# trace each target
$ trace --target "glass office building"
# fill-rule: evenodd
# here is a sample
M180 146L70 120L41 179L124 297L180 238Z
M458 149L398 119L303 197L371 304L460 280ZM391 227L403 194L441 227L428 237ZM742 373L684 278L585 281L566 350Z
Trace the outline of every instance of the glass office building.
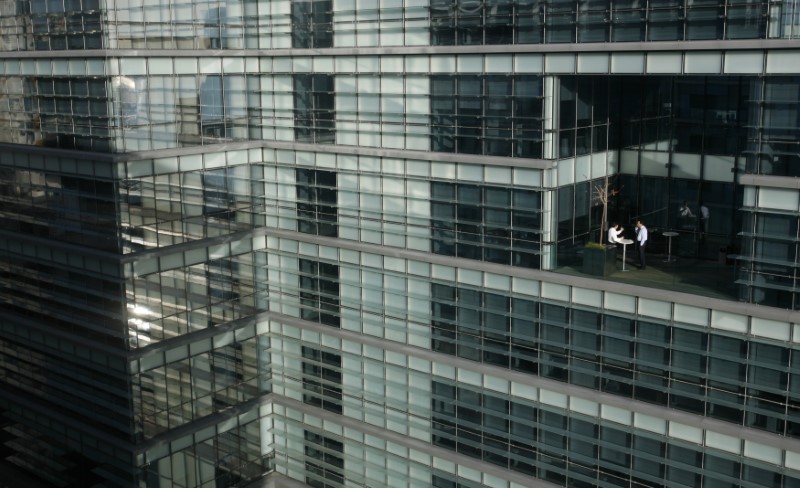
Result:
M155 0L0 0L0 469L39 478L44 486L189 488L238 486L391 487L800 487L800 0ZM588 243L599 239L609 221L621 222L629 238L637 218L649 226L648 269L599 277L582 272ZM614 190L607 207L598 202L598 189Z

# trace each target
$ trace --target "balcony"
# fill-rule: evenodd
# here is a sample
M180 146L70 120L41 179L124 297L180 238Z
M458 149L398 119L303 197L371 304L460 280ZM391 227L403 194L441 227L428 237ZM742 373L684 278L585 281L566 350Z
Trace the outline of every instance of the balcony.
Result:
M697 233L676 231L678 235L672 237L671 250L668 238L663 235L664 230L650 228L646 259L646 269L642 270L638 268L638 257L635 243L627 246L625 269L623 272L623 245L617 245L616 271L600 279L628 284L722 299L739 300L739 290L736 284L736 269L734 256L728 253L724 238L711 235L701 238ZM574 256L559 256L559 262L565 263L553 271L576 276L590 276L583 272L581 250L577 249Z

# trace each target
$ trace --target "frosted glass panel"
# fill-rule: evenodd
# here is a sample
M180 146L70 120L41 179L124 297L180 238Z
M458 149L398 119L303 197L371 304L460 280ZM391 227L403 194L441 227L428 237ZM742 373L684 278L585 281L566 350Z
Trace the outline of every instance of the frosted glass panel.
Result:
M641 154L641 175L652 176L666 177L668 173L669 154L660 152L642 151Z
M634 416L634 427L662 434L666 434L666 420L643 414L636 413Z
M760 188L758 195L758 206L764 208L780 209L793 211L798 209L798 193L796 190L769 188Z
M673 156L673 161L672 176L676 178L687 178L698 179L700 178L701 158L699 154L685 154L675 153Z
M703 179L710 181L733 182L733 174L732 170L735 163L735 157L731 156L712 156L708 155L705 159Z

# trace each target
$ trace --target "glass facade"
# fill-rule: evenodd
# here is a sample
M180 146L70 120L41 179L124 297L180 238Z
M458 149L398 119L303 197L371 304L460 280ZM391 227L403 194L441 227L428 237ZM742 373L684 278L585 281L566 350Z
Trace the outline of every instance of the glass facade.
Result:
M800 82L800 1L700 0L495 0L192 2L0 0L0 451L2 464L55 486L189 488L301 483L311 486L519 488L544 482L556 486L800 486L800 293L798 277ZM648 226L648 270L623 273L634 248L607 249L614 269L602 278L587 272L591 251L615 220L631 239L636 220Z
M324 74L313 74L309 75L294 75L295 132L295 137L297 141L324 143L333 143L335 139L335 114L334 110L335 100L334 95L333 76Z
M482 76L431 76L431 147L432 151L537 158L542 157L542 109L543 85L541 77Z
M431 290L431 349L438 352L589 388L595 390L690 412L788 436L795 437L800 433L794 420L796 414L791 385L795 374L790 350L776 345L625 317L474 290L433 283Z
M742 265L737 281L745 286L741 291L745 300L778 307L797 308L793 302L797 299L794 291L798 267L796 230L798 226L798 216L755 211L746 212L742 235Z
M420 3L360 6L319 1L275 6L234 1L224 3L172 1L151 4L141 1L106 4L92 0L59 2L40 0L22 0L3 10L4 29L2 46L5 51L44 51L101 49L221 49L322 48L367 45L411 46L416 45L492 45L698 40L727 40L773 38L796 38L798 3L794 0L772 3L762 0L676 0L665 2L558 0L493 1L487 4L442 0ZM114 14L107 18L102 15L107 10Z
M729 485L794 486L800 479L767 472L760 463L750 464L737 458L709 452L685 442L674 441L662 436L641 433L579 415L565 415L557 410L543 409L471 388L442 382L434 382L432 400L434 444L512 470L528 474L562 486L590 487L635 486L725 486Z
M302 310L301 317L307 320L316 321L335 327L339 327L340 304L339 295L339 271L338 266L327 263L313 261L305 259L299 259L300 274L299 279L299 287Z
M328 48L333 47L333 31L332 18L333 8L331 0L319 0L306 2L292 2L292 48Z
M766 33L769 3L761 1L735 0L688 1L680 0L661 2L568 0L493 1L483 5L449 0L441 0L431 3L431 45L444 45L521 44L699 40L736 39L762 39Z
M329 171L297 169L296 177L298 182L297 191L298 231L307 233L332 237L337 237L337 196L336 173Z
M305 480L307 485L316 488L335 488L343 484L344 478L342 472L344 468L344 460L340 455L343 451L343 443L307 430L304 435L307 442L305 449L305 454L308 459L319 460L319 463L312 461L306 461L306 469L308 473Z
M536 191L516 190L440 182L432 182L431 187L431 213L434 219L431 224L432 230L431 249L432 253L532 268L539 268L539 252L541 245L541 195Z
M303 395L303 401L308 404L314 405L336 413L342 413L342 391L340 387L330 385L341 385L342 380L341 371L341 356L324 351L303 346L302 350L303 358L309 360L303 362L303 387L308 393Z

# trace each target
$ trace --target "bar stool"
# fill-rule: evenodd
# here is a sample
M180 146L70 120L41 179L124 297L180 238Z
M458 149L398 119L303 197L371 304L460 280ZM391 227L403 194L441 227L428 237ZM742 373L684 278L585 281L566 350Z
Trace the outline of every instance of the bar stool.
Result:
M668 231L662 233L663 236L668 237L668 254L667 259L663 261L666 262L673 262L677 260L671 256L671 241L673 237L677 237L680 233L672 231Z
M618 241L618 243L623 245L623 263L622 270L623 272L628 271L625 266L626 262L626 255L627 245L632 244L634 241L631 239L622 239Z

